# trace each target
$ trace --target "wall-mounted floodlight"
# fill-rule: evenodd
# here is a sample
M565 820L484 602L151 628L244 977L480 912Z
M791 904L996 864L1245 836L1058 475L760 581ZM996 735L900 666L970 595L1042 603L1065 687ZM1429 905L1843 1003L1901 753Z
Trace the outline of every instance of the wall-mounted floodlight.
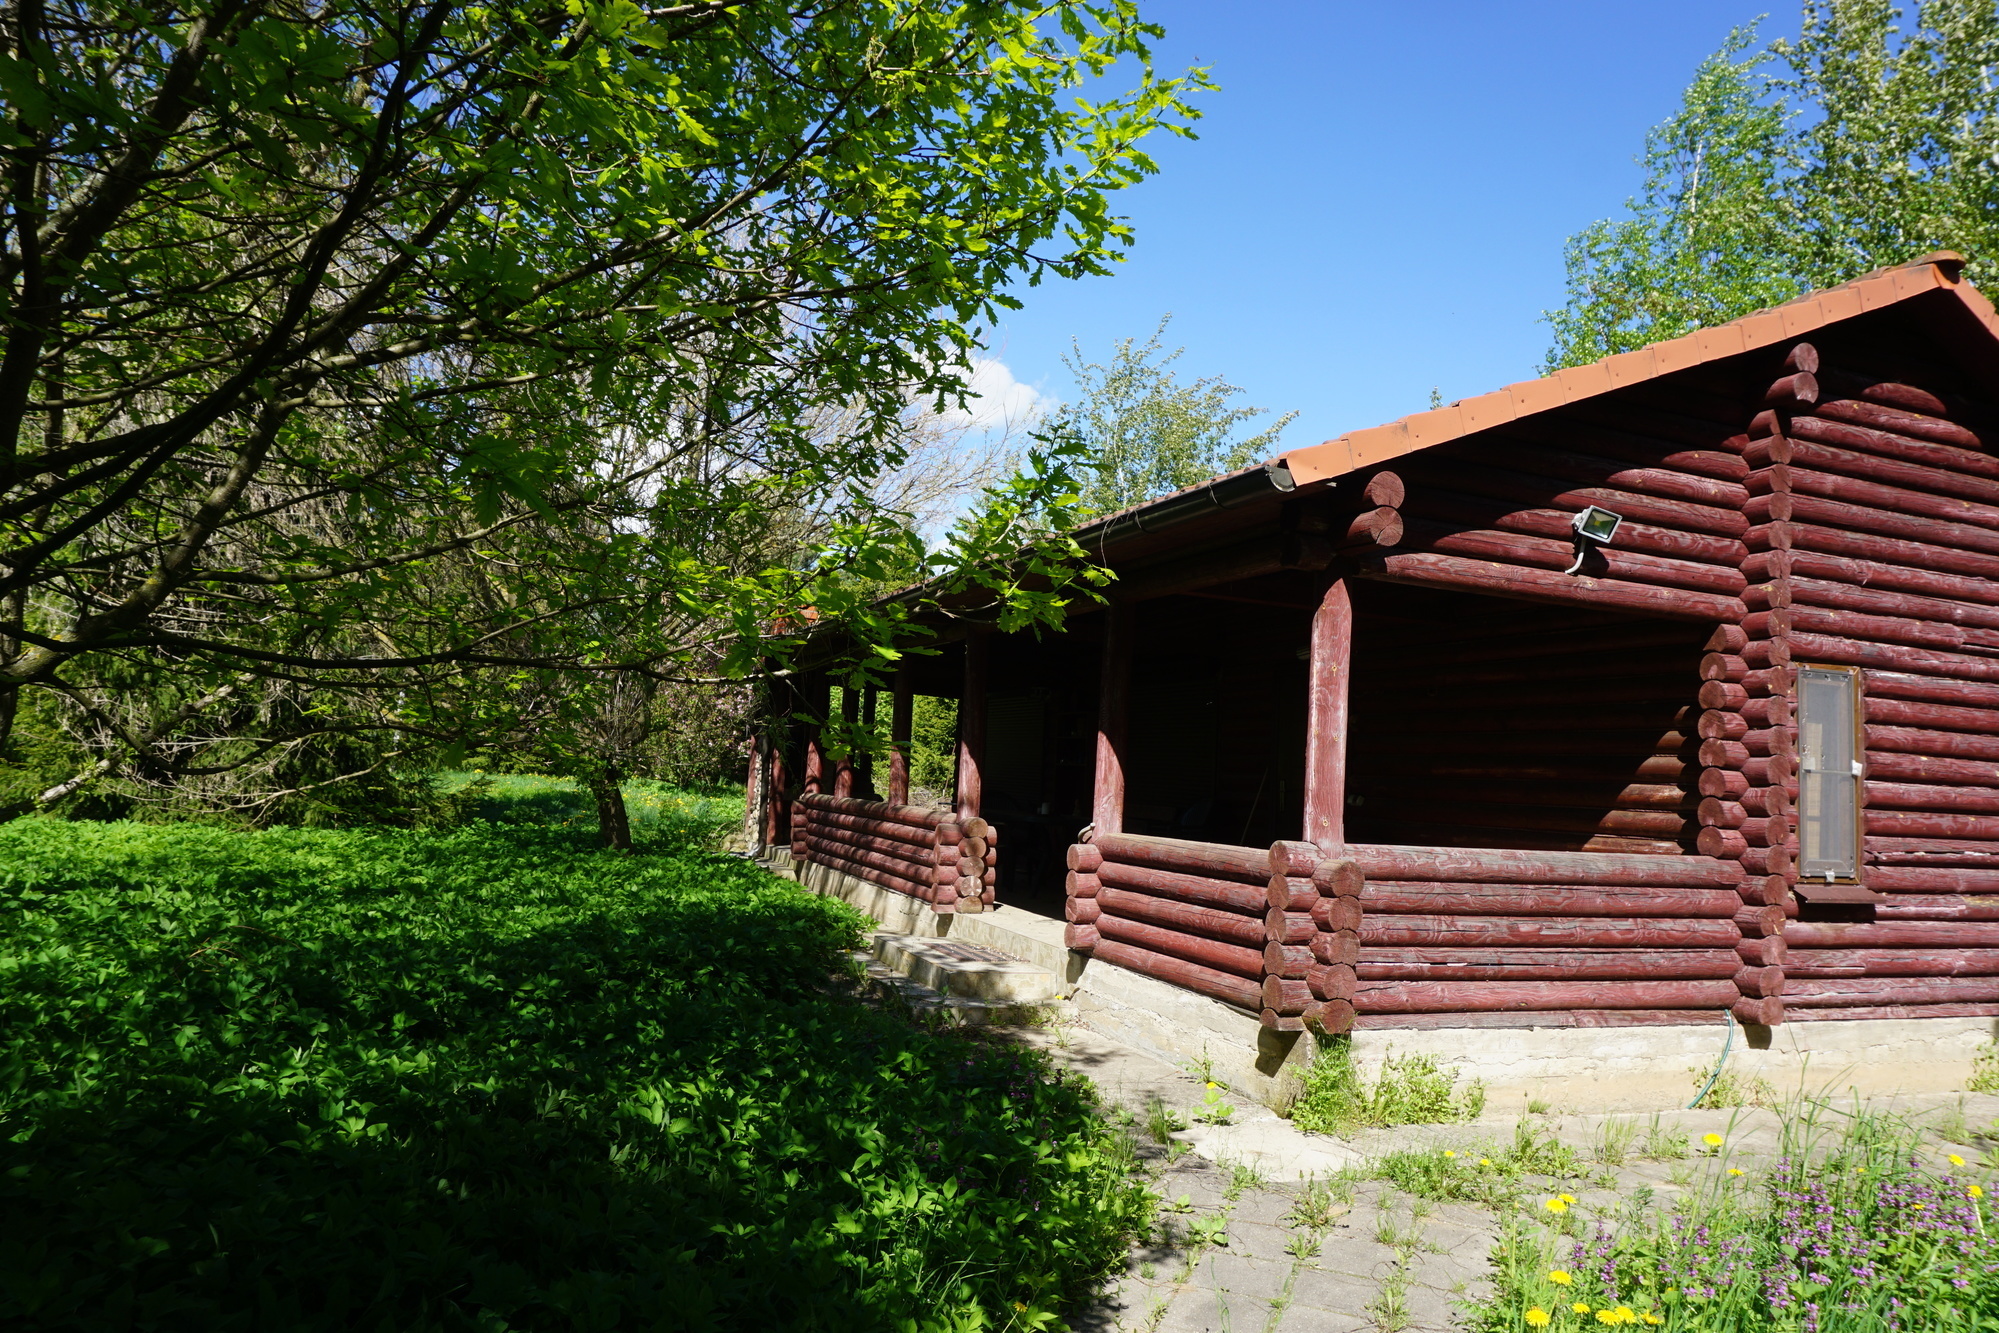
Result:
M1594 546L1609 545L1623 520L1621 516L1611 511L1595 506L1589 506L1574 516L1571 523L1575 544L1575 560L1565 573L1573 576L1579 572L1589 550Z

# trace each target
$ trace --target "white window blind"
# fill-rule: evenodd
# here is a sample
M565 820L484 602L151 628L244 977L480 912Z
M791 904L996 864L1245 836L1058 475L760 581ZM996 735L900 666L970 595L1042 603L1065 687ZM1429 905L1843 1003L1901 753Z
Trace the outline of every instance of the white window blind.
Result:
M1855 879L1858 869L1860 776L1856 740L1858 728L1858 673L1850 669L1807 667L1799 670L1798 695L1800 786L1798 809L1800 846L1799 874L1806 878Z

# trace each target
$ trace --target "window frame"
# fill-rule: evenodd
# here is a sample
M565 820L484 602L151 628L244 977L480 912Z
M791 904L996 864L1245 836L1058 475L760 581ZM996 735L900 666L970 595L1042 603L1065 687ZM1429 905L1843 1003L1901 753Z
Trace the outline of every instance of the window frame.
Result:
M1865 676L1860 666L1826 663L1798 663L1793 728L1797 735L1796 753L1798 793L1794 809L1798 848L1795 871L1798 884L1806 887L1812 884L1859 885L1863 883L1865 820ZM1820 672L1842 676L1849 682L1851 706L1851 846L1848 851L1849 871L1806 870L1805 830L1807 802L1806 785L1811 774L1828 775L1828 770L1806 768L1805 727L1805 672Z

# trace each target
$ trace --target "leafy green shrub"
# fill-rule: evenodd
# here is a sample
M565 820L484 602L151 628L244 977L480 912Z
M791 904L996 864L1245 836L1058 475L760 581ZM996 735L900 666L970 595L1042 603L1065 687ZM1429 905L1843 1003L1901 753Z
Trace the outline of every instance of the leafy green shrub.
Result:
M1032 1056L916 1030L827 987L864 919L730 857L698 854L602 856L589 830L479 824L449 831L229 830L29 819L0 829L0 1285L13 1328L392 1329L941 1329L1044 1326L1063 1297L1119 1259L1149 1206L1129 1149L1082 1085L1055 1078Z
M1374 1085L1368 1086L1353 1063L1350 1037L1340 1036L1323 1040L1304 1078L1304 1091L1290 1112L1294 1124L1311 1133L1344 1133L1356 1128L1428 1123L1451 1123L1475 1120L1486 1104L1484 1085L1476 1079L1460 1090L1456 1073L1441 1069L1432 1055L1388 1056Z

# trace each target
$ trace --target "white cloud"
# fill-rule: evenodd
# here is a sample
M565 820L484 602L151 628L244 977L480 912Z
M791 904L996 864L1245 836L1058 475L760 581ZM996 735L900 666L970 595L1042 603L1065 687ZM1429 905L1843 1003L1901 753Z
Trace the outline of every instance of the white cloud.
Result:
M1025 426L1056 405L1055 401L1035 388L1016 379L1010 368L998 359L984 358L975 361L968 384L971 396L965 409L953 409L942 414L949 423L979 432L1009 432Z

